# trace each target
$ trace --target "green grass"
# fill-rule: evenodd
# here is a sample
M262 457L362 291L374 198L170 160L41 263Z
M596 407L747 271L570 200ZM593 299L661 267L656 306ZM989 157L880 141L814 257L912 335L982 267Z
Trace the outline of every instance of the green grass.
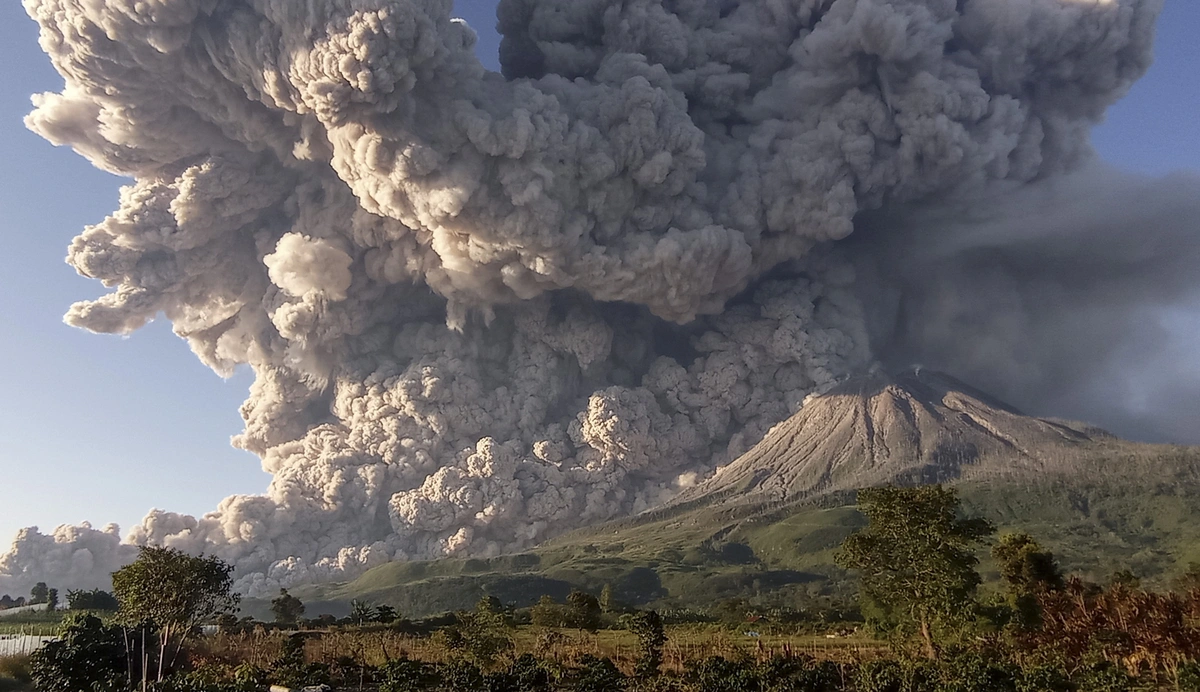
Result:
M544 593L561 600L573 587L596 593L607 583L622 603L660 607L709 607L726 598L741 597L762 604L798 605L816 596L853 594L854 581L834 564L834 553L845 537L866 522L846 494L810 504L778 508L735 507L698 504L614 522L566 534L527 553L496 558L392 563L373 569L354 582L296 589L312 613L344 614L351 599L392 605L411 618L470 607L485 593L519 606L532 605ZM1183 455L1177 463L1189 466L1171 474L1171 461L1159 462L1156 473L1131 473L1149 468L1141 462L1104 461L1117 470L1090 478L1048 479L1035 485L996 481L971 481L957 484L966 512L992 520L1002 532L1025 530L1055 552L1065 570L1101 582L1117 569L1130 569L1151 586L1162 586L1200 558L1200 490L1191 456ZM986 578L996 576L984 549L981 568ZM246 612L267 611L265 602L246 602Z

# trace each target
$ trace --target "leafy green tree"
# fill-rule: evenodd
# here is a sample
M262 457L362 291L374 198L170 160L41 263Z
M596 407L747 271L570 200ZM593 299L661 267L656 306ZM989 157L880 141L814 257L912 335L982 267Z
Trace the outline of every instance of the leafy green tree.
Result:
M306 610L301 600L292 595L285 589L281 588L279 596L271 601L271 610L275 618L275 622L284 625L295 625Z
M1042 617L1039 596L1046 593L1063 589L1065 584L1064 578L1052 553L1046 550L1026 533L1005 534L990 552L997 563L1006 589L1008 601L1006 608L1015 614L1015 623L1021 630L1031 630L1040 627Z
M190 633L201 623L236 610L241 598L232 591L232 566L214 556L194 557L175 549L158 547L142 547L136 561L112 574L114 593L120 605L119 614L123 622L135 624L150 621L157 626L159 635L158 680L162 679L168 651L173 650L170 661L174 661Z
M994 532L993 526L983 518L959 518L960 502L955 492L939 485L915 488L882 487L861 490L858 494L859 509L868 517L868 525L847 538L836 555L836 563L843 568L859 570L861 579L860 597L865 611L876 613L876 618L901 633L915 632L919 634L925 655L931 659L939 657L934 631L961 622L962 616L971 611L975 589L980 582L974 548Z
M70 590L67 594L67 602L69 610L86 611L117 611L119 607L117 600L111 593L98 589L92 590Z
M564 627L568 626L570 619L568 611L566 607L555 602L551 596L543 595L531 609L530 616L532 624L539 627Z
M382 605L375 608L372 618L374 622L385 624L390 624L400 619L399 614L396 609L388 605Z
M46 582L38 582L31 590L31 598L29 601L29 605L35 605L45 603L48 596L48 588Z
M1012 533L1002 536L991 552L1000 569L1001 576L1008 589L1015 593L1023 594L1062 589L1064 585L1064 577L1052 553L1044 548L1027 533Z
M596 631L601 626L601 607L598 600L594 596L582 591L574 590L568 595L567 602L570 622L575 627L592 632Z
M58 589L50 588L47 592L46 598L47 610L53 612L57 610L59 603Z

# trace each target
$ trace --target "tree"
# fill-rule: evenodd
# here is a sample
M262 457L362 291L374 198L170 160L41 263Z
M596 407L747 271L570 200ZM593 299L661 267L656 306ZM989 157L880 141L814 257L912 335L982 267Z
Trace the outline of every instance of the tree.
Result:
M663 659L662 650L667 640L660 616L654 611L637 612L628 622L628 629L637 637L639 645L639 657L635 667L635 674L639 677L650 677L658 675Z
M396 609L388 605L382 605L375 608L372 618L374 622L385 624L390 624L399 619L399 614Z
M955 492L938 485L915 488L882 487L861 490L858 494L859 509L868 516L868 525L848 537L836 555L836 563L843 568L859 570L861 578L860 596L865 611L877 613L876 618L902 632L916 631L920 637L925 655L930 659L938 657L935 630L960 620L970 610L975 590L980 582L973 548L995 531L990 523L980 518L959 518L960 502Z
M1064 587L1064 577L1052 553L1046 550L1026 533L1005 534L992 549L992 555L999 565L1001 576L1009 590L1018 594L1030 594L1048 590L1056 590Z
M1005 534L992 550L992 556L997 563L1008 594L1008 606L1016 616L1016 625L1024 631L1041 627L1040 597L1047 592L1061 590L1065 584L1064 578L1052 553L1046 550L1026 533Z
M58 590L53 588L48 589L46 598L47 610L51 612L56 611L59 604Z
M477 604L474 611L456 613L458 624L441 632L443 643L452 654L465 656L481 666L488 666L500 655L513 649L513 642L508 633L509 624L503 606L498 599L492 596L484 596Z
M570 623L575 627L593 632L597 630L601 623L601 608L597 598L583 591L574 590L568 595L567 602Z
M356 599L351 601L351 606L350 619L361 626L372 620L374 613L374 608L365 602Z
M162 680L167 650L173 649L171 661L175 660L189 634L201 623L237 609L241 597L232 592L232 566L214 556L194 557L175 549L159 547L142 547L136 561L112 574L114 593L120 605L119 615L128 624L152 622L158 627L159 641L158 679Z
M599 599L600 606L603 613L611 613L618 609L618 607L614 600L612 587L610 583L605 583L602 588Z
M88 611L116 611L120 607L117 601L111 593L98 589L92 590L69 590L67 594L67 602L69 610Z
M31 605L41 604L46 602L48 595L48 588L46 582L38 582L31 590L31 598L28 603Z
M271 601L271 610L275 617L275 622L281 624L288 625L292 625L296 624L305 611L305 606L299 599L289 594L287 590L281 588L279 596Z

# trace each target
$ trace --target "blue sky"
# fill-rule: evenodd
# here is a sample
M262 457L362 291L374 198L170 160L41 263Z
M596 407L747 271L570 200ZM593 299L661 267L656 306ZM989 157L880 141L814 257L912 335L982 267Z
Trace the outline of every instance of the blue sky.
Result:
M4 544L22 526L37 525L46 531L63 522L119 523L126 530L154 506L196 514L211 510L226 494L263 492L269 479L253 456L230 448L227 440L241 429L237 410L251 380L246 372L225 381L204 368L161 320L128 338L95 335L65 327L60 318L72 302L101 295L103 287L80 277L63 261L68 243L86 224L98 222L115 208L121 179L95 170L73 152L51 146L22 127L31 93L60 90L62 82L38 47L36 27L15 0L0 3L0 202L0 230L7 244L0 258L0 378L5 396L0 402L0 541ZM1122 168L1152 174L1200 167L1200 42L1195 42L1195 28L1200 26L1200 1L1168 0L1160 23L1156 65L1094 133L1101 156ZM495 0L457 0L456 9L480 34L479 54L488 66L496 67ZM1193 316L1178 327L1200 335L1200 320Z

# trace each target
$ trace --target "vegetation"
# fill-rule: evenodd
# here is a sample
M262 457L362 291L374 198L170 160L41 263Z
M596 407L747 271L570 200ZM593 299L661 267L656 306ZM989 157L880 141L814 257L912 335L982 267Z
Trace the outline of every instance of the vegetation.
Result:
M74 611L90 611L113 612L118 610L119 604L115 596L108 592L97 589L92 590L74 590L68 591L67 598L68 609Z
M919 632L925 656L932 659L938 658L937 632L960 628L962 618L969 615L975 591L981 580L975 568L979 562L973 550L995 530L985 519L959 517L960 503L955 492L938 485L913 488L881 487L859 492L859 507L869 519L869 524L846 539L836 558L839 566L860 571L861 576L860 597L876 628L903 633Z
M293 625L297 623L305 611L305 605L297 598L288 593L287 589L280 589L280 596L271 601L271 610L274 615L275 622L280 624Z
M619 606L649 599L609 573L592 591L581 588L544 594L528 606L507 604L495 595L483 595L471 608L424 619L404 619L394 606L357 599L347 617L303 618L305 603L285 590L272 602L273 626L229 613L227 568L213 559L154 556L177 569L152 570L144 563L135 582L173 584L165 576L185 572L208 575L181 584L216 584L210 604L174 621L170 648L160 644L167 611L134 610L127 599L129 576L114 580L121 613L108 622L87 613L67 616L62 638L38 651L23 668L39 690L158 690L162 692L251 692L273 684L294 687L324 684L336 688L387 692L475 690L498 692L1104 692L1122 690L1200 690L1200 567L1186 569L1172 583L1175 591L1157 590L1125 571L1101 582L1065 572L1055 554L1027 532L1007 533L981 551L993 530L988 522L969 516L955 491L935 486L920 489L879 488L861 493L862 521L829 552L841 562L846 583L861 580L861 609L832 594L811 593L784 609L751 593L698 608L664 610ZM761 574L762 559L734 546L755 544L731 532L709 542L704 551ZM222 631L211 637L188 637L199 622L220 622ZM979 568L995 573L995 588L987 588ZM642 586L652 594L662 583L642 577Z
M193 557L172 548L142 547L136 561L114 573L112 578L115 595L119 603L119 615L124 624L141 628L143 633L151 627L157 631L159 648L156 680L162 681L165 667L173 665L188 637L200 624L214 619L222 614L236 610L240 597L232 592L232 567L215 556Z

